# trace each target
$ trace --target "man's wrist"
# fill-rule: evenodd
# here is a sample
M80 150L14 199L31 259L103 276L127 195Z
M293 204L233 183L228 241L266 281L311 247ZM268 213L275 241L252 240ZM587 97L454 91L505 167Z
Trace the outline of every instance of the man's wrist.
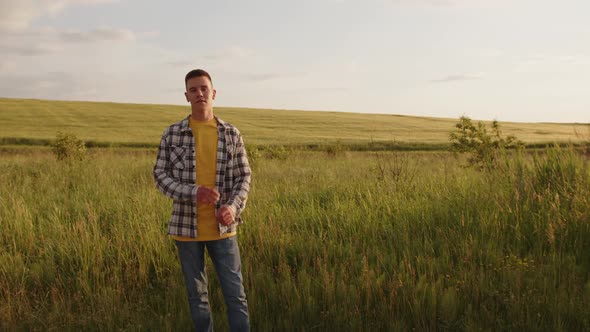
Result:
M221 207L226 207L231 211L234 218L236 217L236 212L237 212L235 207L231 204L225 204Z

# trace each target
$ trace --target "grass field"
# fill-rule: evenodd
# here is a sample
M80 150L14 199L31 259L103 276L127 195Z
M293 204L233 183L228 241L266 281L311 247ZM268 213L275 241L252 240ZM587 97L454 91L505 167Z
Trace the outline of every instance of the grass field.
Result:
M551 150L538 155L511 156L500 170L484 173L462 167L449 153L437 152L290 152L277 159L262 155L254 161L252 192L239 235L253 331L316 330L351 331L520 330L589 331L590 325L590 171L587 158L572 150ZM149 149L93 149L84 165L59 163L47 148L3 149L0 155L0 224L0 330L189 330L191 325L181 271L172 241L165 236L171 203L154 188L151 171L156 151ZM210 268L213 312L219 328L225 329L222 299L214 273Z
M239 238L253 331L429 331L448 330L487 331L521 330L590 331L590 171L587 146L590 136L589 125L501 123L503 131L530 144L559 141L585 142L587 149L551 148L503 153L497 168L481 171L463 167L466 161L442 150L457 120L384 115L218 108L215 112L240 128L250 149L254 176ZM182 275L173 242L165 236L172 203L155 189L151 173L160 136L165 127L186 115L188 108L176 106L0 99L0 330L74 330L177 331L190 330L191 323ZM45 145L54 139L57 131L72 133L95 145L113 145L117 148L90 148L84 162L59 162ZM208 269L216 328L227 330L222 297L212 268ZM378 142L398 142L427 151L378 151ZM351 151L355 144L374 151ZM323 151L309 145L327 145ZM261 145L285 145L267 149Z
M73 133L83 140L101 143L121 143L144 146L156 146L165 127L188 115L189 106L152 105L13 99L0 98L0 144L39 144L55 138L58 131ZM333 143L339 141L345 144L365 144L372 141L381 142L397 142L403 144L447 144L449 133L458 119L449 119L391 115L251 109L215 107L215 113L242 130L247 144L262 145L296 145ZM505 134L512 134L527 143L578 142L590 133L589 124L522 123L501 123Z

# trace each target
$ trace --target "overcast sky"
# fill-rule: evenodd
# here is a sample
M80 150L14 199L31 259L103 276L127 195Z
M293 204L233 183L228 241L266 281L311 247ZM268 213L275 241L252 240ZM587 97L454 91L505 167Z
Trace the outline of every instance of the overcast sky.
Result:
M314 0L239 0L177 1L141 0L0 0L0 96L7 97L175 104L188 105L184 98L184 75L192 68L203 68L211 73L217 93L216 105L223 106L383 113L456 118L463 115L482 120L541 122L590 122L590 0Z

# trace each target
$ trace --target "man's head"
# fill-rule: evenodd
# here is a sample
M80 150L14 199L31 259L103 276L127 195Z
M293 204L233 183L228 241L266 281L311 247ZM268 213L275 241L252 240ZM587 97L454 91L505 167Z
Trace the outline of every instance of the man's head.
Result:
M201 69L194 70L191 70L185 77L185 86L186 90L185 95L187 101L190 102L193 109L212 109L213 105L213 100L215 99L216 91L213 87L211 76L205 71Z

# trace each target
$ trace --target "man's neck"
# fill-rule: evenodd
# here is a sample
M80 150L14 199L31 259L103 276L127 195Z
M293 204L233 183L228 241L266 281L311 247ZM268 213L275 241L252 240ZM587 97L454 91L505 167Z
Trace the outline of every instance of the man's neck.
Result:
M212 109L206 110L197 110L193 109L192 111L191 118L196 121L209 121L213 119L214 118Z

